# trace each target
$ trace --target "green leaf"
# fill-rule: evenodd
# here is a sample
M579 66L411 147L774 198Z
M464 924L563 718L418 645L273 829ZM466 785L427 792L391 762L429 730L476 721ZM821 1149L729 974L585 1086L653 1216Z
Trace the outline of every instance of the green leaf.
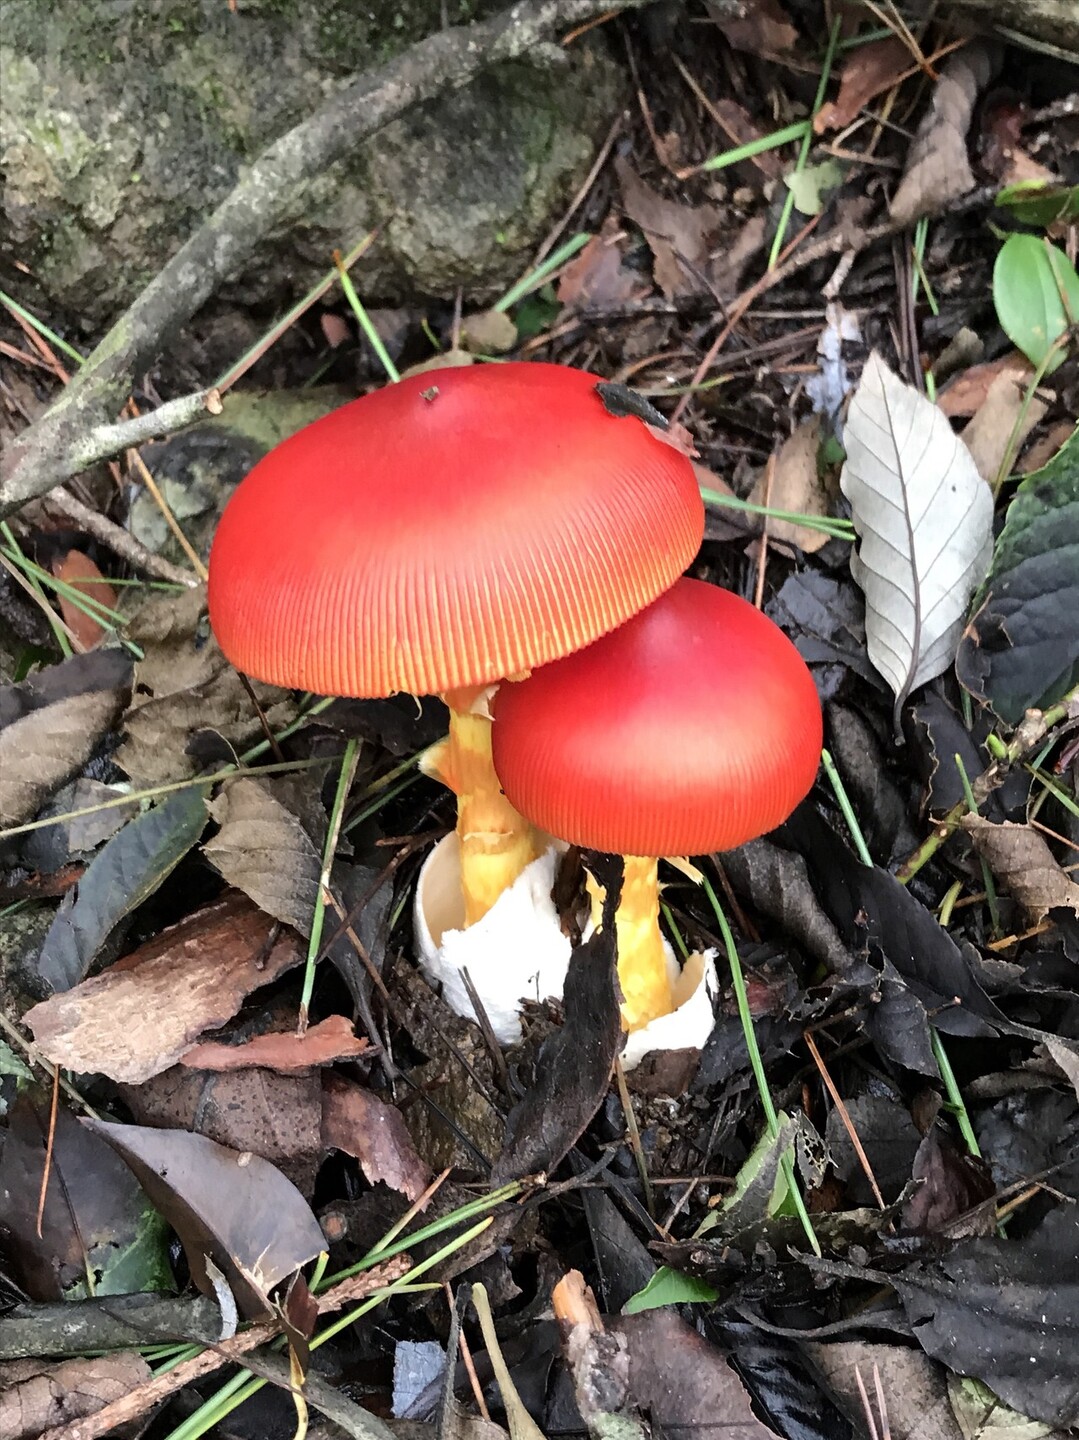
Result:
M1062 251L1034 235L1014 234L1008 238L998 255L994 270L993 297L1001 326L1012 341L1036 367L1047 359L1054 343L1071 325L1079 321L1079 275ZM1065 352L1062 348L1048 363L1045 373L1051 373L1063 360Z
M158 806L128 822L98 853L79 882L75 903L61 905L46 936L38 966L41 975L56 993L71 988L85 976L90 965L117 923L153 893L198 840L209 818L205 803L206 787L199 786L177 793Z
M805 216L815 216L823 210L825 193L836 188L842 184L844 177L843 169L836 160L827 160L822 163L797 169L784 176L784 183L791 193L795 209Z
M715 1301L719 1293L708 1283L693 1276L685 1275L664 1266L659 1268L645 1286L628 1300L623 1307L622 1313L628 1315L667 1305Z
M1022 480L1010 505L985 588L959 648L957 670L961 682L1009 725L1016 725L1029 707L1045 708L1061 698L1079 679L1079 461L1079 428L1050 462Z
M1069 221L1079 218L1079 186L1063 186L1049 181L1030 179L1005 186L998 194L995 201L996 206L1009 209L1022 223L1046 228L1056 222Z

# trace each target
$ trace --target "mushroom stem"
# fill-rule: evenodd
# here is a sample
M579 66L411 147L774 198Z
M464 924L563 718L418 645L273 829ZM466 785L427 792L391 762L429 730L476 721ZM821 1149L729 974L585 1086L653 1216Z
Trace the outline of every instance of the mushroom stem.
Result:
M493 766L491 735L492 723L484 705L476 705L483 689L451 691L444 697L450 712L449 735L426 752L420 764L424 772L441 781L458 796L457 829L460 845L461 880L466 928L478 922L491 908L499 897L546 848L545 838L516 811L503 794Z
M621 894L615 918L619 982L623 997L621 1012L624 1029L632 1032L674 1009L665 948L659 926L658 860L648 857L625 856ZM592 897L593 920L598 929L602 911L602 891L589 876L588 887Z

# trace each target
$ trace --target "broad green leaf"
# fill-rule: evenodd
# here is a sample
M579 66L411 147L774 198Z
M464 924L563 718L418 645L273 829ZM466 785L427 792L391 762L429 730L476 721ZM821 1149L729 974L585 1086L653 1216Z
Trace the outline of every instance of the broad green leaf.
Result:
M994 269L993 296L1000 324L1011 340L1036 367L1046 360L1055 341L1072 325L1079 322L1079 275L1063 252L1039 237L1027 234L1014 234L1008 238L998 255ZM1064 347L1047 364L1046 373L1051 373L1065 359Z
M644 1287L628 1300L623 1307L622 1314L633 1314L667 1305L715 1301L718 1297L718 1292L706 1282L695 1277L683 1274L666 1267L660 1267Z
M1067 221L1079 218L1079 186L1063 186L1049 181L1028 179L1005 186L998 194L995 201L996 206L1009 209L1019 220L1026 224L1047 227L1057 221Z

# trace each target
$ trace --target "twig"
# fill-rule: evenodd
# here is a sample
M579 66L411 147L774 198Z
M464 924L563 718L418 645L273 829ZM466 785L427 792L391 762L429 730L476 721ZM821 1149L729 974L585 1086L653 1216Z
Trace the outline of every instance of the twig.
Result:
M486 21L437 31L386 64L361 75L331 96L313 115L276 141L250 166L232 192L163 268L116 324L55 403L11 444L0 477L0 517L74 475L72 451L85 443L87 432L108 420L128 397L134 377L230 274L234 274L261 239L285 218L296 185L308 182L415 105L462 86L491 67L538 51L546 62L565 63L564 51L546 40L551 33L609 9L609 0L523 0ZM636 7L644 0L622 0L620 8Z
M73 474L86 469L97 462L120 454L123 450L169 435L191 423L205 413L216 415L221 413L221 399L215 388L179 397L164 403L155 409L119 423L97 426L86 433L81 440L72 445L69 457Z
M150 551L127 530L81 501L60 487L50 490L43 503L51 509L57 510L89 535L98 540L134 568L150 576L192 588L198 583L197 576Z
M206 1349L198 1355L151 1379L119 1399L111 1402L90 1416L46 1431L40 1440L97 1440L117 1427L141 1416L194 1380L211 1373L273 1339L281 1331L281 1321L275 1320L257 1324L220 1343ZM343 1282L318 1298L319 1314L331 1313L392 1283L407 1271L410 1261L403 1255Z

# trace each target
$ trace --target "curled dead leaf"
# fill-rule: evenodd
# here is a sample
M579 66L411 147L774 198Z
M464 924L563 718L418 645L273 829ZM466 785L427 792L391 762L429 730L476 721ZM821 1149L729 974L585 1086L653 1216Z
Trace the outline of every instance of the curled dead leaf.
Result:
M1029 826L1010 822L994 823L972 813L962 820L963 827L1003 887L1023 909L1029 922L1036 925L1050 910L1058 907L1070 909L1079 915L1079 884L1068 878L1057 863L1045 839Z

